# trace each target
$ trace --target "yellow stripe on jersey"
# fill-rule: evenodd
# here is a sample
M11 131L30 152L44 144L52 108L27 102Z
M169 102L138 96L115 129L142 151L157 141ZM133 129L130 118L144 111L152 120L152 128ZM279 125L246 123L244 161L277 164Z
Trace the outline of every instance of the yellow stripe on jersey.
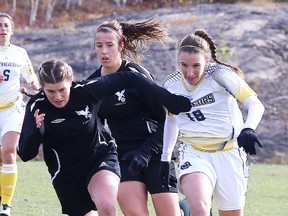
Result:
M258 96L257 93L254 92L247 83L243 81L242 83L241 81L241 88L240 88L236 91L235 91L234 95L242 104L243 102L247 97L252 96Z
M242 103L248 97L253 95L254 96L258 96L243 79L227 66L216 64L210 64L209 67L211 67L210 72L208 72L218 84L224 88L237 99Z
M205 76L203 76L195 86L194 85L192 89L189 89L185 83L184 79L185 79L182 73L181 74L181 82L183 86L187 92L191 92L199 86L204 79Z
M200 144L195 144L197 143L192 144L186 141L189 141L187 140L182 143L189 144L195 149L200 151L209 152L221 152L225 151L230 150L233 148L233 139L231 139L229 140L224 142L218 143Z
M173 115L175 114L171 113L167 110L167 115L171 117L175 116Z
M8 103L8 104L1 106L0 107L0 111L2 111L11 107L15 104L16 101L12 102L14 101Z
M230 150L233 148L233 143L234 131L234 127L232 133L230 136L222 137L190 137L180 136L182 135L181 130L179 136L179 140L184 143L190 145L197 150L203 151L206 152L220 152Z

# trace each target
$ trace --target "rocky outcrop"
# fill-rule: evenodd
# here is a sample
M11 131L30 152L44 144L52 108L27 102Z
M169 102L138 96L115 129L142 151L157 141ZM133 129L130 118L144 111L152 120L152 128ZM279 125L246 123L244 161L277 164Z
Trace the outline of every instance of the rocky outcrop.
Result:
M155 77L157 83L161 85L164 77L177 68L177 45L183 36L194 31L199 28L204 28L216 40L218 47L218 55L220 59L239 67L245 72L247 82L259 93L259 97L265 105L266 111L263 120L259 126L257 131L265 147L259 150L257 155L251 159L259 162L288 163L288 88L287 84L288 72L288 4L275 4L263 7L255 7L250 5L204 4L193 7L177 8L164 8L156 10L131 13L112 17L106 17L90 22L70 24L56 29L41 29L34 32L16 34L16 43L26 48L36 69L42 61L52 58L59 58L70 63L77 74L77 79L86 78L98 65L95 55L93 38L95 27L103 21L115 18L120 21L132 19L136 20L148 18L157 14L156 18L163 21L170 33L171 40L162 45L156 43L152 45L142 63Z

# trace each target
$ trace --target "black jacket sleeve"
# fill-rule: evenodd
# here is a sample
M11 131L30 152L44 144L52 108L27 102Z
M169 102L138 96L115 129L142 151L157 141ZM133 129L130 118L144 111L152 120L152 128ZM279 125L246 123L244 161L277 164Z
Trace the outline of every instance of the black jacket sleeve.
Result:
M42 142L41 136L40 129L36 128L36 125L34 115L34 111L36 110L31 110L31 104L32 103L28 102L26 109L21 133L19 143L17 147L17 153L21 159L25 162L32 159L37 156L37 155L39 151L39 147Z
M191 104L189 99L185 97L178 95L174 95L164 88L159 86L152 81L148 79L144 78L142 74L129 71L119 71L119 72L103 76L96 79L89 80L85 85L85 89L95 98L100 101L103 97L112 95L116 92L129 87L133 87L155 99L169 110L170 113L177 114L181 112L188 112L191 108Z

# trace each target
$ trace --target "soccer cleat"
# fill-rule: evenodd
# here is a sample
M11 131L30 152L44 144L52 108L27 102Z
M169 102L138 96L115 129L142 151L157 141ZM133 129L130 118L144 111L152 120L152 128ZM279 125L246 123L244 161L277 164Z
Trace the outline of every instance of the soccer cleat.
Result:
M8 204L3 204L1 205L0 206L0 216L10 216L10 206L6 205Z

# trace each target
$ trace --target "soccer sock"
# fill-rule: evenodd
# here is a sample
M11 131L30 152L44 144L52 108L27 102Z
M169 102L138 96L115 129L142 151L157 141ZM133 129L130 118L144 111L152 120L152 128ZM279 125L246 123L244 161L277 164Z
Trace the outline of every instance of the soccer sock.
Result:
M8 204L10 207L17 181L17 176L18 178L17 171L17 165L15 164L3 164L1 178L1 185L2 191L1 196L2 200L1 203L4 204Z

